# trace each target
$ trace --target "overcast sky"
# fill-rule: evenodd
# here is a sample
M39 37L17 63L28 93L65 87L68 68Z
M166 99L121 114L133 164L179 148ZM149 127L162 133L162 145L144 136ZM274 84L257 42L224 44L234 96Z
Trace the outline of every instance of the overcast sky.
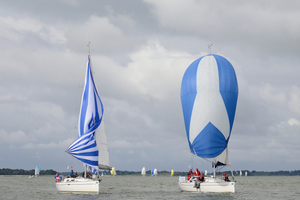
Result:
M300 169L300 37L300 1L253 1L143 0L104 0L100 1L60 0L44 1L34 0L20 1L0 0L0 168L14 168L33 169L37 164L43 169L53 169L59 171L67 171L67 166L73 166L76 171L83 171L82 164L64 151L77 136L77 123L87 61L86 42L91 41L91 58L96 84L105 108L104 117L111 165L118 170L136 171L145 166L147 171L153 168L160 170L188 171L188 164L203 170L211 170L211 164L190 154L185 131L180 99L181 80L186 69L194 60L208 53L208 44L212 44L212 53L226 57L234 67L238 78L239 90L238 102L234 125L229 143L229 152L233 170L247 169L260 171L293 170Z

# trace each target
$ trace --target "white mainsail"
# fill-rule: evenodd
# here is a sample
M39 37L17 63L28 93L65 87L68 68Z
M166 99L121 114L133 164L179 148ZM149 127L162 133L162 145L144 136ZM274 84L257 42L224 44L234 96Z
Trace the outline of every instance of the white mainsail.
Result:
M95 134L96 138L96 141L98 149L98 155L99 153L98 159L98 163L99 169L108 170L110 170L111 169L109 159L109 155L107 141L105 130L105 127L103 119L102 122L99 127Z
M40 170L41 170L39 166L36 166L35 171L35 176L39 176L40 172Z
M155 176L159 175L158 174L158 172L156 168L155 167L153 174Z
M141 171L141 173L144 177L146 174L146 170L144 166Z

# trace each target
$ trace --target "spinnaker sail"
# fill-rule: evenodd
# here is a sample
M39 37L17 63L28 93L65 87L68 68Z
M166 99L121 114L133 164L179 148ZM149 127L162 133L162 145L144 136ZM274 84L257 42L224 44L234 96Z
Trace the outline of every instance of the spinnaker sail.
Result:
M230 165L228 154L228 142L230 138L235 115L238 96L238 85L236 75L233 67L227 59L221 56L213 54L208 54L194 61L187 69L183 77L181 88L181 100L185 125L188 142L191 152L196 155L203 158L214 158L213 164L215 168L219 165Z
M67 152L73 156L87 165L94 173L98 171L98 169L112 169L109 165L109 161L106 136L104 129L103 116L104 111L102 102L98 93L94 80L91 68L90 60L90 56L88 54L88 61L86 71L85 87L84 88L82 98L78 124L78 138L68 147ZM98 158L100 153L100 159Z

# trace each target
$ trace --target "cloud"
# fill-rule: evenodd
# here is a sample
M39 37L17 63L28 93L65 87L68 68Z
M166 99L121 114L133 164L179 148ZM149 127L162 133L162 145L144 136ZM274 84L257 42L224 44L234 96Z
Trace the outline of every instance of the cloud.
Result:
M300 125L300 121L294 118L292 118L288 120L288 124L292 126L297 125L295 126L299 126Z
M300 99L300 88L296 86L292 86L292 90L290 94L290 97L291 99L288 104L289 108L293 113L297 114L297 116L300 116L300 103L299 105Z
M51 41L52 43L56 43L61 44L66 42L67 41L65 37L64 38L64 33L53 26L49 26L42 23L36 20L30 18L26 18L16 19L12 17L0 17L0 37L15 41L22 40L24 40L26 36L25 37L26 33L31 33L38 36L44 40L47 41Z
M9 133L2 129L1 131L0 129L0 138L2 138L0 142L3 143L18 144L22 144L22 143L30 141L31 138L28 138L24 132L20 130L12 132L9 132Z
M256 2L244 2L228 1L224 2L214 1L205 2L192 0L190 1L172 1L144 0L152 6L152 12L160 26L164 29L168 29L179 34L199 37L205 40L212 41L219 44L234 44L243 48L246 44L250 48L254 48L260 46L259 52L268 51L268 52L281 53L292 45L294 51L299 52L299 47L296 47L292 44L298 43L300 39L298 36L300 32L299 21L295 22L296 16L300 17L296 9L289 8L288 15L285 9L282 9L282 4L278 2L271 2L272 6L266 6L265 3L259 4ZM289 39L283 40L282 37ZM172 3L172 9L169 8Z
M266 84L264 87L259 90L260 95L264 101L269 102L273 102L281 104L284 104L286 100L285 94L284 93L279 91L279 92L269 84Z
M65 139L67 140L57 142L53 142L45 144L46 143L33 144L35 143L26 143L25 145L21 146L21 149L67 149L67 147L74 141L71 139Z
M234 169L275 170L287 169L294 170L300 167L300 162L295 159L299 153L299 120L300 108L299 75L300 71L299 44L299 3L288 4L277 1L226 2L212 1L159 1L155 0L135 1L91 1L87 4L79 1L44 2L42 5L30 0L25 3L21 1L8 1L0 4L0 39L1 43L0 88L0 123L1 149L10 148L9 153L2 151L1 157L5 162L3 167L22 167L30 168L35 156L41 157L41 163L56 170L66 170L55 162L77 135L76 128L87 59L86 52L86 41L91 41L91 57L94 76L104 107L104 118L111 161L112 165L122 170L139 170L144 166L149 169L154 166L159 169L186 170L192 159L201 160L190 154L183 121L180 98L180 89L182 77L186 69L194 60L207 53L207 44L213 44L212 52L227 57L235 68L239 84L239 98L233 130L229 143L230 158ZM70 165L68 160L66 166Z
M134 40L125 36L120 28L114 25L108 17L100 17L96 15L92 15L85 23L75 26L71 26L66 32L66 36L69 41L70 48L81 49L87 42L91 42L91 52L99 52L107 54L117 53L124 48L128 49L128 45L130 44L134 47L136 40ZM122 21L127 24L130 24L130 26L133 26L131 20L128 18L119 16L117 21Z
M110 149L111 148L116 149L141 149L156 148L156 145L144 140L142 141L133 142L129 142L125 140L116 140L109 144Z

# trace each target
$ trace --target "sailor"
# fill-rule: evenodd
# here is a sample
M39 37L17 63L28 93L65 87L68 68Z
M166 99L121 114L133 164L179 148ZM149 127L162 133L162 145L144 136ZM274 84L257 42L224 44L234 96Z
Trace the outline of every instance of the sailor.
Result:
M222 180L227 181L225 182L230 182L229 177L228 179L228 175L225 174L227 173L223 173Z
M204 174L202 172L200 175L200 182L204 182Z
M200 172L197 167L195 172L194 170L194 175L196 179L194 183L194 187L199 188L200 186L200 182L198 181L200 181L199 177L200 179ZM199 185L198 183L199 182Z
M228 177L228 175L226 175L225 180L226 182L230 182L230 181Z
M226 173L224 172L222 177L222 181L223 179L225 182L226 177Z
M72 178L74 175L73 171L72 169L69 176Z
M200 176L200 172L197 167L195 173L194 171L194 176Z
M62 178L57 172L55 177L54 175L54 177L56 181L56 182L60 182L62 179Z
M191 178L192 175L193 177L193 172L191 168L190 171L189 170L187 180L190 180Z

